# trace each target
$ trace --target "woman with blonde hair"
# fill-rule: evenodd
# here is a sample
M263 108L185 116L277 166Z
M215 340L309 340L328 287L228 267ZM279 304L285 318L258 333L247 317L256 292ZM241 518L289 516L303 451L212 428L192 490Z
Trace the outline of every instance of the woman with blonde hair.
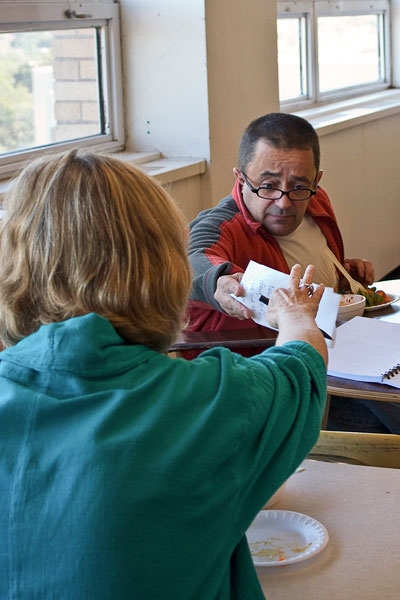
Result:
M250 359L221 348L208 351L192 361L168 357L167 351L182 327L191 283L191 274L186 252L187 232L183 217L165 190L145 173L110 156L73 151L35 161L20 174L7 196L0 234L0 339L5 348L0 354L0 597L110 600L162 598L180 600L263 597L249 553L245 532L259 510L304 458L317 439L325 402L326 345L314 321L323 289L320 285L311 297L300 283L300 266L293 267L288 290L277 290L271 298L267 318L280 329L276 346ZM308 266L302 282L312 282L313 268Z
M184 310L191 283L190 271L186 257L186 236L181 215L160 186L136 169L110 157L88 154L80 155L75 151L55 158L45 158L27 168L12 190L8 202L13 215L3 221L1 279L1 334L5 344L14 343L33 332L42 324L55 322L92 312L105 316L126 341L146 344L157 350L166 351L181 328ZM164 295L164 284L168 285L168 295Z

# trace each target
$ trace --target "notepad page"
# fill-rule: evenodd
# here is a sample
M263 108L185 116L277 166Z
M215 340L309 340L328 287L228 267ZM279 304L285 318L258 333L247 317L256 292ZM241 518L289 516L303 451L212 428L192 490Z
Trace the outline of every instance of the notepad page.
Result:
M328 368L329 375L369 382L380 382L400 388L400 374L382 381L382 375L400 363L400 324L364 317L356 317L337 328L335 343L333 347L328 348L329 357Z
M241 284L244 289L244 296L240 297L232 296L237 300L252 310L253 314L253 320L257 323L267 327L271 327L266 318L266 305L260 301L260 294L268 298L272 294L273 290L279 287L288 287L289 281L289 275L253 261L250 261L241 280ZM318 310L316 317L316 322L319 328L328 334L333 340L336 333L336 322L340 299L340 295L335 293L332 288L325 288Z

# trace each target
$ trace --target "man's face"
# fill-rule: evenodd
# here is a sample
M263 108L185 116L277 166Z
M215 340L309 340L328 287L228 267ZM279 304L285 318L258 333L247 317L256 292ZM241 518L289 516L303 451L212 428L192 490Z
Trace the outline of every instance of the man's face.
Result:
M256 147L256 151L253 160L248 164L245 175L253 187L257 188L268 184L283 191L287 191L302 187L315 189L323 173L315 170L313 153L311 149L304 150L290 149L286 150L274 148L264 140L259 140ZM255 220L261 223L267 232L276 236L285 236L294 231L301 223L310 200L292 201L285 195L278 200L272 200L262 199L252 192L245 182L241 173L238 169L234 169L234 174L242 184L242 191L244 203Z

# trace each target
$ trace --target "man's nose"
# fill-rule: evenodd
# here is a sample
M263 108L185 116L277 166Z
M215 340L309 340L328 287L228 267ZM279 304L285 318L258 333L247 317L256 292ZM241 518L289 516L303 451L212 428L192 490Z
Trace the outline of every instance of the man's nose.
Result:
M281 209L285 209L291 207L292 203L290 199L288 197L286 192L284 192L281 198L276 200L275 199L275 204Z

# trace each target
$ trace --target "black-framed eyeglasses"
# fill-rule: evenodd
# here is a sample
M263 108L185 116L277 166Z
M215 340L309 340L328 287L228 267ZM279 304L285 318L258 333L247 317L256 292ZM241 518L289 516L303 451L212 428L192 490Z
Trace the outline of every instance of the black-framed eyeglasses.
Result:
M248 180L246 175L242 170L241 173L245 181L252 193L254 193L259 197L263 199L270 200L278 200L285 195L293 202L299 201L303 201L307 200L316 194L316 190L314 190L307 188L298 188L286 191L280 189L267 186L261 186L258 188L254 187Z

